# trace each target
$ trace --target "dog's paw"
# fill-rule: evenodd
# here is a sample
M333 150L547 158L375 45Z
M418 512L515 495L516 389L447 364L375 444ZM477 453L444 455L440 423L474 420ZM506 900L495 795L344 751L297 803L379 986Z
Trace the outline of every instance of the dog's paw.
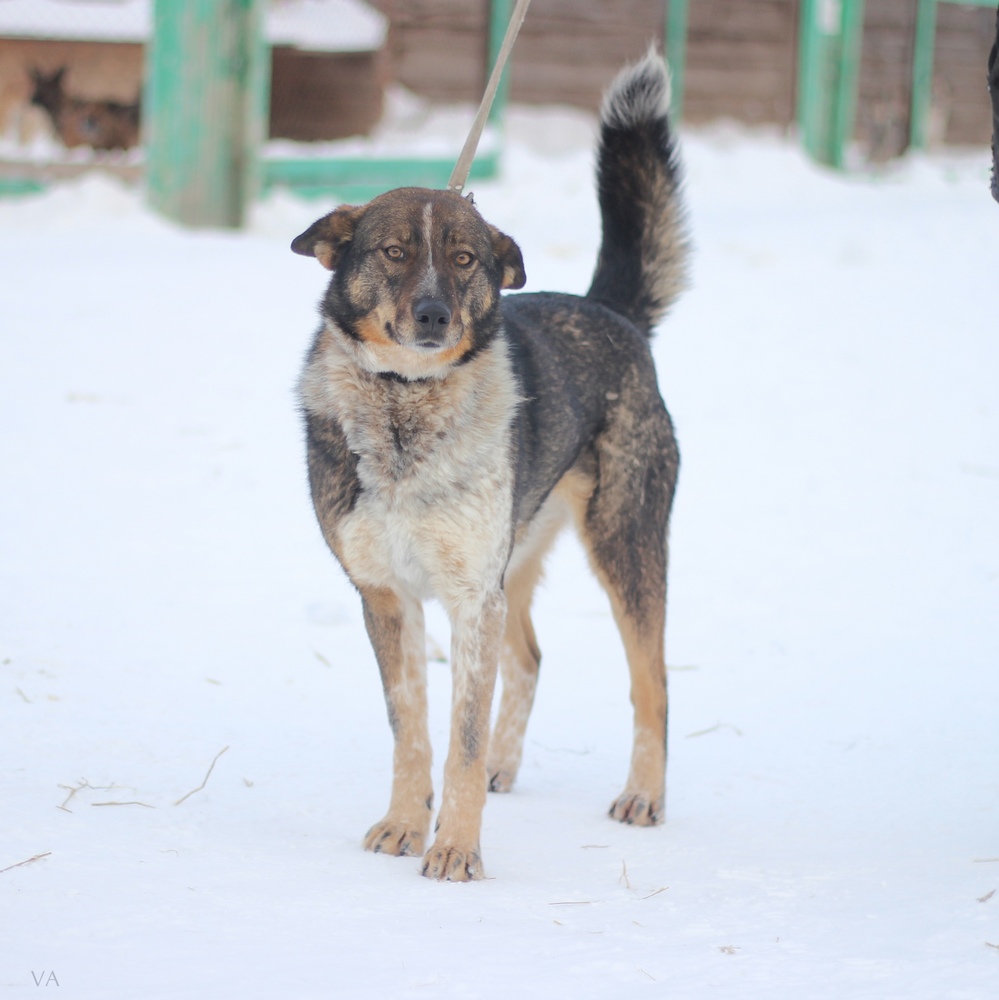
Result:
M489 780L488 788L490 792L506 793L511 791L516 777L515 772L501 767L499 768L488 768Z
M426 836L425 832L415 828L412 824L398 822L387 817L370 829L364 838L364 848L370 851L398 856L418 856L423 854Z
M426 877L443 881L462 882L483 879L485 875L480 853L478 848L467 848L435 843L426 853L421 873Z
M650 826L661 824L664 820L664 801L661 797L654 799L640 793L631 793L625 792L610 807L609 816L617 821L631 825Z

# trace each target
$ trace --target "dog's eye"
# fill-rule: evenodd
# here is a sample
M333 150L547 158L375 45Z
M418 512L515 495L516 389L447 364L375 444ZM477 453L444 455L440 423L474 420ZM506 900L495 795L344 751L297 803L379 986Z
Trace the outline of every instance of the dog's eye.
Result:
M456 264L460 267L469 267L475 259L471 253L462 251L457 254L454 259Z
M403 249L397 246L393 245L384 249L386 256L393 260L399 260L403 259L405 255Z

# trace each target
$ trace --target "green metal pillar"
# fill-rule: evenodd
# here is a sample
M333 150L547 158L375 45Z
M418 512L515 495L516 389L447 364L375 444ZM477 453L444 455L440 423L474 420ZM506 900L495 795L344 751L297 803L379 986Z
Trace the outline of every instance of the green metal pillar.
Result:
M665 26L665 51L671 74L671 115L674 121L678 122L682 119L685 89L686 52L689 14L689 0L667 0L667 8Z
M492 0L489 4L489 19L487 33L487 65L485 79L488 80L498 57L513 10L513 0ZM494 126L501 126L509 93L510 62L504 69L487 121Z
M919 149L926 148L928 135L928 123L932 92L932 75L935 40L937 5L936 0L918 0L918 4L913 57L913 73L910 118L910 146Z
M859 76L864 7L863 0L802 0L797 115L805 149L815 160L840 168L844 167L846 147L853 133Z
M246 206L257 192L260 143L265 139L269 85L269 61L263 39L263 3L259 0L155 0L153 36L149 50L144 119L149 204L166 216L192 226L238 227L243 223Z

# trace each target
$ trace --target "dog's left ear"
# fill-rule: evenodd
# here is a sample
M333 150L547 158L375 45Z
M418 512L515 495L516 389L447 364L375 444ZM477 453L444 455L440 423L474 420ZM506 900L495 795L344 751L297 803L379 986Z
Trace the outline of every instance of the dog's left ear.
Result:
M521 250L514 240L494 227L489 227L495 259L502 269L501 289L520 289L526 284L526 273Z
M363 206L342 206L318 220L291 243L292 252L306 256L314 256L329 271L335 270L352 238L357 220L362 212Z

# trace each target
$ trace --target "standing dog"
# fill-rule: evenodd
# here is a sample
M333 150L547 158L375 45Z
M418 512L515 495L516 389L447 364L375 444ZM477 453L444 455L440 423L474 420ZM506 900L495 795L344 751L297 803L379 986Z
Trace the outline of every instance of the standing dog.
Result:
M460 881L484 877L479 841L486 790L509 791L518 771L540 658L530 618L531 600L545 553L571 516L612 607L629 662L635 731L630 774L609 815L622 822L651 826L663 820L667 705L664 646L668 523L679 458L669 417L658 392L649 339L653 327L682 290L688 249L679 197L677 153L667 117L668 77L664 63L652 53L613 81L602 108L598 172L603 239L592 284L585 297L546 292L501 298L500 290L521 288L526 280L521 252L513 240L483 220L469 200L453 192L408 188L391 191L362 206L342 206L315 223L291 244L296 253L316 257L333 275L321 306L322 319L300 381L312 496L324 537L362 596L364 618L380 670L396 749L389 812L366 835L365 848L397 855L422 855L425 876ZM427 718L423 599L440 599L451 619L453 675L451 733L435 842L424 854L433 803ZM491 703L499 662L504 686L496 726L489 734Z

